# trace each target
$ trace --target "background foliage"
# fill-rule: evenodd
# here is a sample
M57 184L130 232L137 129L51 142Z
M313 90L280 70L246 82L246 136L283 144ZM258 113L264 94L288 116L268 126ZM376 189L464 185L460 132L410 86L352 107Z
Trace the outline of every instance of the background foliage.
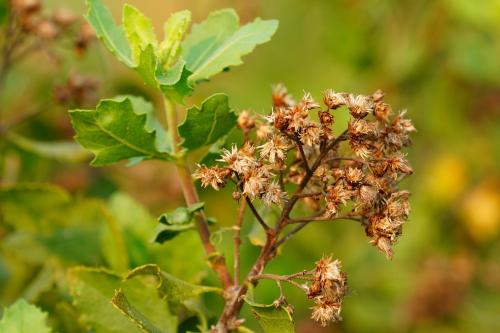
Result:
M326 87L368 94L379 88L385 91L387 101L397 108L407 108L418 130L409 157L415 170L407 185L411 189L413 211L391 262L387 262L368 245L360 229L350 224L311 225L287 245L286 253L270 265L269 271L286 274L309 267L324 253L332 253L342 260L349 277L352 294L344 303L343 322L323 330L308 319L310 303L292 289L287 290L290 302L296 306L297 331L332 332L491 332L500 330L500 266L499 262L500 189L500 124L500 1L436 0L402 1L341 0L211 1L167 1L144 0L129 2L139 7L156 23L163 22L173 10L190 9L197 23L211 10L234 6L245 24L257 16L279 19L280 26L273 40L245 59L245 65L218 76L209 84L201 86L189 103L200 105L206 96L219 91L227 93L232 108L267 112L270 107L270 85L282 81L297 98L306 90L318 98ZM165 271L189 281L210 283L216 279L204 267L202 250L195 233L184 233L163 245L151 243L157 216L182 204L182 197L169 166L152 160L131 168L124 165L91 170L85 156L76 159L46 158L20 144L0 138L2 183L53 182L66 190L44 185L29 185L3 190L0 194L2 217L0 228L0 306L7 306L21 296L50 313L49 322L60 331L77 331L73 305L56 290L67 290L65 268L77 265L105 265L119 272L154 261ZM154 99L149 87L143 85L139 75L127 70L96 43L85 56L75 59L72 50L63 51L66 61L52 64L42 52L13 70L1 92L1 119L8 119L20 109L29 109L52 99L53 87L64 82L71 73L79 72L96 77L100 84L99 96L135 94ZM17 133L33 140L46 141L70 139L73 135L65 107L51 107L17 128ZM203 197L208 215L216 217L220 225L230 225L238 210L229 190L218 193L207 191ZM274 285L264 283L255 296L259 303L269 303L278 295ZM247 243L242 250L247 256L242 264L250 264L258 249ZM222 251L230 246L230 236L220 232L215 240ZM124 1L106 1L117 18ZM83 3L75 0L62 4L83 14ZM48 7L61 7L61 1L47 1ZM92 100L78 106L93 108L96 103ZM12 313L29 310L21 303ZM248 230L256 243L260 236ZM214 314L220 304L214 303Z

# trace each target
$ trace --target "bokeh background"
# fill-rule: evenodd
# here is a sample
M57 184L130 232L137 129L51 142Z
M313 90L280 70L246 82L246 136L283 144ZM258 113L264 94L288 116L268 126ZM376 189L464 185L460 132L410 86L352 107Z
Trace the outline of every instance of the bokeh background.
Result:
M236 110L250 109L260 113L271 111L271 84L283 82L294 96L300 97L306 90L319 100L324 89L369 94L380 88L386 93L386 100L395 110L407 109L417 128L408 157L416 173L402 185L411 191L412 212L391 262L370 245L362 229L348 222L311 225L286 245L281 256L268 267L267 272L287 274L312 267L321 255L331 253L341 260L348 275L351 293L344 303L343 322L322 328L308 319L311 305L302 294L292 289L286 289L289 302L295 305L296 332L500 332L500 172L500 0L494 0L306 0L212 0L128 0L153 19L159 32L163 22L174 10L191 9L194 22L202 20L209 11L226 7L235 7L244 23L259 17L279 19L280 27L272 40L244 58L245 64L218 75L210 82L202 85L187 103L198 104L211 93L226 92ZM122 165L97 169L89 168L88 160L47 157L3 136L0 143L0 175L3 185L26 182L49 182L66 188L78 207L50 210L38 207L38 199L25 198L26 212L7 208L0 230L0 306L7 305L22 296L59 315L71 312L54 285L65 285L59 276L65 267L77 264L98 265L109 263L113 255L101 245L108 235L100 228L107 223L96 207L103 204L119 221L128 241L130 267L155 259L165 268L187 279L214 281L214 276L201 270L203 259L196 237L185 235L163 247L143 244L138 239L149 238L155 216L182 203L182 197L171 168L163 163L148 162L132 167ZM140 94L160 105L159 97L141 83L138 76L113 59L99 43L94 43L84 55L76 56L70 43L57 46L58 61L41 49L12 69L0 90L0 120L5 123L25 110L42 109L12 129L15 133L37 141L69 140L73 134L66 111L69 106L54 101L55 91L76 74L96 83L97 91L78 102L79 106L93 107L98 99L124 93ZM209 215L215 216L222 227L232 225L238 208L228 191L201 191ZM84 12L83 0L44 1L46 9L65 7L79 14ZM261 302L270 302L278 296L275 285L264 283L256 292ZM244 264L249 266L259 249L249 243L243 246ZM215 240L222 252L230 249L230 233L219 232ZM118 20L124 0L106 1ZM249 214L245 223L254 243L259 241ZM29 223L16 233L8 222L9 218ZM62 332L72 325L51 318ZM345 126L347 115L338 114L337 127ZM40 232L37 220L46 223Z

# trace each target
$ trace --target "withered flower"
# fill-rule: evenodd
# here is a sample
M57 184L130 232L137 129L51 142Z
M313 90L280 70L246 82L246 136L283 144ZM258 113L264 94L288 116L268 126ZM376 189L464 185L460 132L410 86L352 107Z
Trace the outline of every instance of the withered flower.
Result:
M258 168L254 168L248 171L245 175L244 180L243 193L247 195L251 199L253 199L261 194L267 186L269 182L269 178L270 174L266 167L260 167Z
M351 115L355 118L361 118L372 112L374 107L371 97L360 95L355 96L351 93L346 100L346 104L348 108Z
M279 182L273 181L265 190L264 194L262 196L262 202L268 206L272 206L273 204L279 206L281 206L283 200L286 196L286 192L283 191L278 183Z
M217 161L226 163L228 167L239 174L243 174L254 168L258 166L258 162L253 155L255 150L255 148L250 144L244 146L239 150L236 145L232 145L231 150L223 149L222 151L221 158Z
M336 109L341 106L346 104L346 99L343 93L337 93L332 90L333 89L329 89L324 92L323 97L323 101L326 106L330 109Z
M205 166L199 165L197 171L192 175L196 179L200 179L202 186L205 187L212 186L216 190L218 190L225 185L226 179L232 171L226 168L221 168L216 166L210 168Z
M304 125L302 130L300 134L300 139L302 143L308 146L312 146L318 143L320 139L321 135L321 129L317 124L312 122L309 122Z
M330 185L327 190L327 194L325 199L326 201L326 206L325 215L329 217L333 217L337 214L339 210L339 205L346 204L348 200L352 197L352 192L346 188L342 182L338 182L338 183L334 185Z
M306 111L313 110L311 109L319 108L320 106L313 98L311 94L306 92L300 101L298 107L303 110Z
M276 107L289 107L295 104L294 100L293 99L289 94L287 88L282 84L278 84L273 86L272 96L273 104Z
M347 279L347 275L341 271L341 264L339 260L332 261L331 257L323 257L317 264L313 277L313 281L308 289L308 297L314 300L315 304L311 317L314 320L318 322L323 326L327 326L328 323L342 320L340 314L344 298L347 294L348 290Z
M235 145L221 151L220 166L210 168L202 167L195 173L195 177L201 179L202 186L222 187L229 178L235 183L233 198L238 201L243 196L252 201L259 200L265 206L282 207L281 216L271 228L261 216L254 212L260 223L268 232L276 232L277 243L284 241L307 224L317 221L348 219L358 222L364 229L369 241L390 259L393 255L393 247L402 233L410 212L409 192L399 189L399 182L413 171L402 150L411 144L410 134L416 130L411 121L405 117L404 111L393 118L391 106L383 101L384 93L378 90L370 96L339 93L328 89L322 97L327 109L317 109L319 122L312 118L310 111L320 107L307 92L297 105L283 85L274 86L272 114L262 117L254 117L247 111L241 113L237 125L244 132L245 144L239 148ZM314 270L275 278L279 286L282 281L287 281L302 289L314 303L310 317L324 326L341 319L342 304L348 290L346 273L342 272L340 261L326 256L317 262ZM344 104L351 116L343 132L333 133L334 116ZM303 209L310 212L298 217L291 215L294 203L300 203ZM279 234L291 223L299 224L287 234ZM289 306L282 294L274 306ZM294 278L308 280L305 284L295 283ZM273 274L261 274L261 278L272 278Z
M245 110L240 113L237 119L237 123L238 127L239 128L245 132L246 132L250 131L254 126L255 128L255 120L251 117L249 112Z
M260 150L261 157L266 158L269 162L273 164L275 163L279 163L283 162L285 158L286 152L289 146L288 140L283 136L281 135L276 135L264 144L258 147Z
M364 174L362 170L358 168L353 167L349 167L346 169L345 176L345 177L348 183L353 184L358 184L363 180L364 176Z

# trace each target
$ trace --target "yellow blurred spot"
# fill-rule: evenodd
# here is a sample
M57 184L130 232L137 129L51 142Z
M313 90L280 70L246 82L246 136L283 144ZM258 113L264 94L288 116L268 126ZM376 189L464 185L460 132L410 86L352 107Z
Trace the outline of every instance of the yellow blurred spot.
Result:
M461 211L462 218L466 228L473 239L480 242L489 240L496 236L500 227L500 194L497 190L500 186L500 180L490 180L485 181L470 192L464 199Z
M460 195L464 188L467 178L465 161L460 157L453 155L442 155L430 163L430 169L426 176L425 184L427 188L426 189L432 197L435 202L443 204L447 204L454 200Z

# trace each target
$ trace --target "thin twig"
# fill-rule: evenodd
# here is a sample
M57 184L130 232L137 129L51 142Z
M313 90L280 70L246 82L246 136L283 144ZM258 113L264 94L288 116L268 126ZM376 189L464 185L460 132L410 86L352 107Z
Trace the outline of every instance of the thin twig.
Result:
M304 151L303 148L302 142L295 136L294 135L286 134L286 136L294 142L298 149L301 156L302 162L303 160L304 167L306 170L306 172L310 172L310 169L309 164Z
M298 200L299 196L302 191L307 185L316 170L321 164L323 160L329 151L335 147L339 142L346 140L347 130L345 130L342 134L325 147L325 148L320 154L312 166L309 172L307 172L290 200L288 201L283 210L280 218L280 222L277 224L276 231L280 231L282 227L282 223L288 218L291 211Z
M253 204L251 200L248 196L244 195L245 196L245 200L247 203L249 207L259 223L264 229L264 230L268 231L270 228L264 220L260 215L257 210ZM238 182L237 184L239 185L241 191L243 192L243 186L238 175L236 175Z
M318 196L323 194L323 192L314 192L312 193L298 193L295 195L299 198L303 198L312 197Z
M284 178L284 173L282 169L280 169L279 172L279 184L282 191L285 191Z
M323 211L322 213L317 215L306 217L292 219L294 218L288 218L287 220L287 224L293 224L305 222L325 221L344 220L351 220L359 222L361 221L361 217L351 216L353 215L348 214L336 217L330 217L324 216Z
M260 215L251 201L251 199L246 196L245 195L245 199L250 209L256 218L259 223L264 229L266 231L268 231L270 228L264 220Z
M252 281L263 279L268 279L276 281L283 281L291 284L304 291L304 287L300 284L292 280L292 279L289 275L279 276L281 275L269 274L260 274L253 277Z

